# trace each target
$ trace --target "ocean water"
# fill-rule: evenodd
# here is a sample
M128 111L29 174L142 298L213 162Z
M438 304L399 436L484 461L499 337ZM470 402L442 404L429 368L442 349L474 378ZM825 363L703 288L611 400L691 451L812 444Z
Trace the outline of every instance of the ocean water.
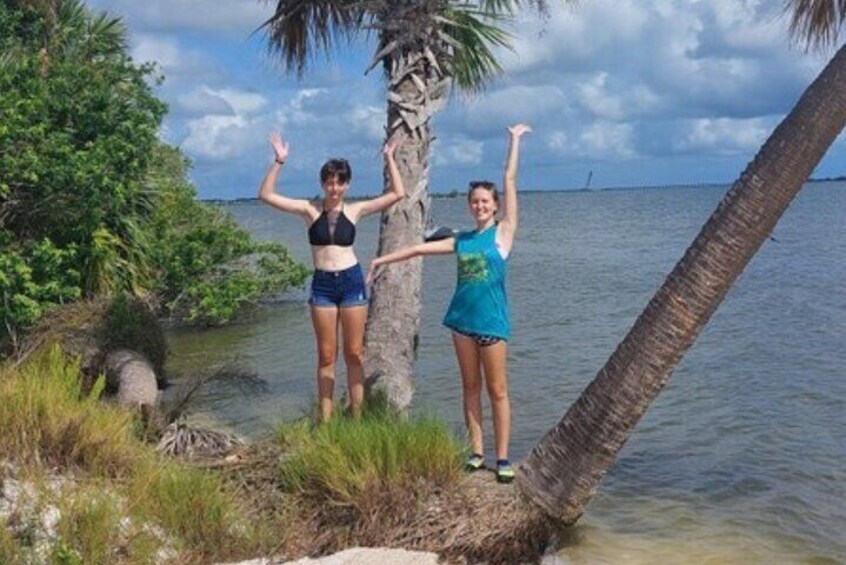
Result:
M729 294L625 446L578 525L562 540L558 558L568 563L846 563L846 217L846 183L812 183L803 190ZM514 330L509 349L509 382L513 408L512 457L522 458L547 429L554 425L595 375L707 219L728 187L675 188L580 192L528 193L521 195L521 224L509 267L509 296ZM176 376L203 368L234 363L255 373L268 383L265 392L245 395L225 385L207 392L196 407L198 415L248 436L261 437L279 421L303 415L314 395L314 346L304 291L293 291L238 324L207 332L175 331L170 334L171 370ZM423 311L414 409L437 414L461 430L460 386L450 336L439 323L454 285L455 265L452 256L425 259ZM260 238L282 242L301 260L310 261L303 222L255 203L226 204L240 223ZM440 225L471 227L462 198L434 200L433 218ZM378 219L362 220L356 249L365 265L375 251Z

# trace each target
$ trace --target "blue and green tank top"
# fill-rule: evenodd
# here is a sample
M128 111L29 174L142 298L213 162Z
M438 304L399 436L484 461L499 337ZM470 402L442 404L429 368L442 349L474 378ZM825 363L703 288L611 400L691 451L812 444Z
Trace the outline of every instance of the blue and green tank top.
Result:
M456 236L455 247L457 258L457 282L456 289L443 321L444 326L462 333L489 335L508 340L510 333L510 326L505 285L507 262L501 255L495 244L497 226L494 225L480 232L475 231L461 232Z

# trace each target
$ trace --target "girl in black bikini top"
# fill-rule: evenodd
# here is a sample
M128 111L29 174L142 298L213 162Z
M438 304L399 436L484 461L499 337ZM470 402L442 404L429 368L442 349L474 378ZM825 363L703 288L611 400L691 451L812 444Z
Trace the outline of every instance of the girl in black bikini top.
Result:
M348 247L353 245L356 233L355 225L349 220L342 209L338 214L331 214L325 210L320 215L311 225L308 230L309 243L314 246L320 246L335 245L343 247Z

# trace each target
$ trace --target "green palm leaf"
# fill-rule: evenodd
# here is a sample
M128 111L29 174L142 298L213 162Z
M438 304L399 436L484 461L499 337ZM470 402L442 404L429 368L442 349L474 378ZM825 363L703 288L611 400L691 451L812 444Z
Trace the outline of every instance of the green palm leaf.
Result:
M451 38L454 49L451 65L452 76L457 87L466 92L476 92L481 90L494 78L503 71L491 47L496 46L510 48L510 34L494 24L503 20L503 16L486 15L468 10L454 10L447 14L447 18L451 23L445 25L444 32ZM484 18L495 23L489 23L481 18Z
M296 70L298 75L304 74L311 57L317 52L330 53L339 39L348 39L363 31L362 24L366 22L367 13L362 2L347 0L280 0L273 16L259 27L267 32L269 50L273 53L278 54L283 61L287 70Z

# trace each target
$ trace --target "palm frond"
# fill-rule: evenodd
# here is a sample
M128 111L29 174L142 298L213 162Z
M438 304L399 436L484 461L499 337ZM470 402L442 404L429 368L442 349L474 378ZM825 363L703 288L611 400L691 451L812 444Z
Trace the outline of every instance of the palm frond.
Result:
M350 0L278 0L275 14L259 27L266 32L268 50L274 54L279 55L287 71L295 70L299 76L303 75L310 59L318 52L331 53L334 45L340 38L349 39L353 36L365 31L364 25L367 11L362 2Z
M789 0L786 9L791 12L790 32L792 37L809 48L823 49L834 44L837 40L840 29L846 17L846 0Z
M445 25L444 31L449 38L448 41L454 49L451 65L452 75L456 86L466 92L479 92L495 77L502 73L502 69L493 51L494 46L510 48L510 34L495 24L505 19L503 15L484 14L474 11L458 9L444 15L451 23Z
M105 13L101 13L90 19L87 26L87 31L83 41L83 50L89 58L98 56L105 57L116 56L128 50L127 35L127 29L125 23L119 18L112 17Z

